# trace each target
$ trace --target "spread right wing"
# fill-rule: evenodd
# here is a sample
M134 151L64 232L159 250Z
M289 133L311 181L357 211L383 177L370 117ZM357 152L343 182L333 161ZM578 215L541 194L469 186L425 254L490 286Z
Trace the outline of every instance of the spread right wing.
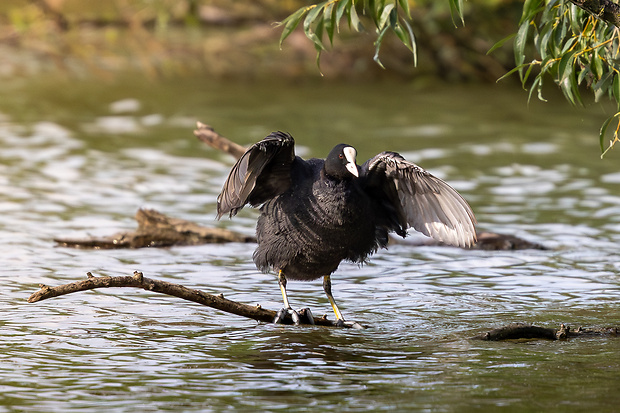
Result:
M232 217L248 203L253 206L257 206L280 194L288 189L291 184L291 164L295 158L294 149L294 139L290 134L278 131L272 133L259 142L251 146L239 159L232 168L220 194L217 199L217 220L227 213Z

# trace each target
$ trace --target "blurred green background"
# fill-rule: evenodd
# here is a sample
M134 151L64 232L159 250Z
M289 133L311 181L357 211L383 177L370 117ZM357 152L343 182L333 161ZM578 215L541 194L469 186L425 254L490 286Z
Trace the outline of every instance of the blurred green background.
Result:
M280 50L278 42L282 30L277 23L299 8L314 2L295 0L112 0L101 2L73 0L4 0L0 4L0 76L5 77L39 74L54 71L70 75L112 77L120 72L138 71L152 78L203 74L214 78L253 79L275 76L296 79L324 76L328 79L369 81L389 77L408 79L438 79L450 81L478 81L493 82L515 65L510 45L491 54L486 54L493 44L516 30L522 7L521 2L504 0L465 2L465 26L451 16L448 1L409 1L413 17L412 23L419 49L418 68L414 67L411 54L392 34L385 40L380 54L386 70L373 63L375 33L369 31L361 34L350 32L344 23L332 49L321 56L321 72L316 68L314 47L299 30L286 40Z

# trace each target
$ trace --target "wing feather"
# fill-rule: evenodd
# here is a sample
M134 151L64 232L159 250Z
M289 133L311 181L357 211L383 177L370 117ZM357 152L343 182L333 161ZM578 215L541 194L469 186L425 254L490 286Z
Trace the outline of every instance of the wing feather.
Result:
M368 160L361 168L368 191L376 196L384 196L390 201L401 216L401 225L405 224L407 228L412 227L424 234L445 243L457 246L466 247L473 245L477 239L475 229L476 219L469 205L457 191L442 180L434 176L417 165L407 161L399 154L392 152L383 152ZM396 188L397 196L394 196L394 191L388 188Z
M231 169L222 190L217 199L217 220L227 213L232 217L244 206L249 203L253 206L257 206L280 194L290 187L291 179L291 166L295 157L294 150L294 139L290 134L278 131L272 133L259 142L251 146L239 159Z

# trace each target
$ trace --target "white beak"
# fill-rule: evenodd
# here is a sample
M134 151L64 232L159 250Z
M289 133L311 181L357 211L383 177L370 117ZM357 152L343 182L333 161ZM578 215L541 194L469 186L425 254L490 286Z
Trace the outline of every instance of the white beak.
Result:
M343 152L348 163L345 166L348 171L356 177L359 177L359 174L356 163L356 152L355 148L348 146L343 149Z

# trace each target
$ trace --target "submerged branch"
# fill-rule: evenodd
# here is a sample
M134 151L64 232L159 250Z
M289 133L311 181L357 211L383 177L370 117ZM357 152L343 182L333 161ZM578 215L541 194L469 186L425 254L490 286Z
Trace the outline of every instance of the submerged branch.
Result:
M556 340L580 337L605 336L618 336L619 330L617 327L603 328L584 328L580 327L573 331L569 325L562 324L559 329L547 328L531 325L519 323L514 323L506 326L489 331L473 337L473 339L488 341L519 340L526 339L543 339Z
M140 272L134 272L134 276L95 277L89 271L87 280L75 282L54 287L42 285L40 289L28 298L28 302L31 303L72 293L100 288L121 287L139 288L176 297L203 305L229 313L259 321L272 323L276 315L276 311L264 309L259 305L249 305L226 299L222 294L218 295L209 294L197 289L191 289L178 284L147 278ZM334 322L325 317L313 317L314 325L329 326L336 326ZM288 316L284 319L284 324L293 324L292 317ZM301 324L310 324L305 321L302 315Z

